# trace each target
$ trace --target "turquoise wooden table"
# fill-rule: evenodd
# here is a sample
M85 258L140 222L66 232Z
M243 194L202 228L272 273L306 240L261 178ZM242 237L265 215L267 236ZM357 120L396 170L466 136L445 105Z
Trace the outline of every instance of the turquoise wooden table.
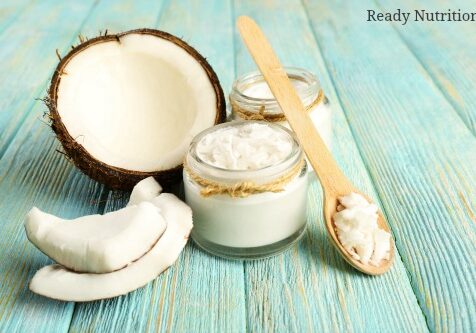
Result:
M1 0L0 8L0 332L130 331L217 332L273 331L280 332L338 331L343 332L476 332L476 22L410 22L404 25L398 22L366 22L367 9L379 11L457 9L474 10L474 0L410 0L342 1L330 0L208 1L174 0L170 1L104 0L63 1ZM333 108L334 134L333 154L348 177L378 202L386 215L396 240L396 260L391 271L380 277L366 276L349 267L331 246L326 238L321 209L321 192L317 182L313 182L309 195L309 229L303 240L288 252L272 259L249 262L227 261L207 255L189 243L176 264L152 283L126 296L93 303L64 303L46 299L29 292L28 283L34 273L50 261L27 241L23 228L25 214L34 205L52 213L68 218L115 209L124 205L129 193L111 191L83 175L56 151L60 146L42 116L46 109L36 98L44 96L49 80L57 63L55 48L63 56L80 35L93 36L105 29L115 32L141 27L155 27L181 36L207 57L217 72L226 93L236 75L255 68L235 29L235 18L242 14L250 15L262 26L285 64L307 68L317 73Z

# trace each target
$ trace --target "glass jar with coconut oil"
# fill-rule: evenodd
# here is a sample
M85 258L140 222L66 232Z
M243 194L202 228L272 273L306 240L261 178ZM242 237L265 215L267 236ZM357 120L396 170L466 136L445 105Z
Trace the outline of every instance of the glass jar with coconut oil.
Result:
M194 138L184 161L184 185L186 202L193 209L194 225L191 236L197 245L210 253L227 258L244 259L253 259L271 256L288 248L302 236L306 227L306 215L308 180L307 165L302 151L292 132L277 124L255 121L237 121L216 126L206 130Z
M234 120L238 119L245 120L259 120L276 123L284 126L290 128L285 116L273 95L263 76L260 72L256 71L244 75L235 80L229 97L232 111L231 118ZM285 70L292 83L301 99L304 106L317 130L329 149L331 148L332 134L331 107L328 100L325 96L321 87L319 81L315 75L305 69L290 67L286 67Z

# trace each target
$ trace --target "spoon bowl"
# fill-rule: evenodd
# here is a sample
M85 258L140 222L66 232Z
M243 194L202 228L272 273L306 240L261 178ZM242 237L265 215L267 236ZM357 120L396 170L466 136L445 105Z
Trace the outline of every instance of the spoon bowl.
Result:
M327 193L324 190L324 203L323 210L326 230L328 235L336 249L337 249L345 260L353 267L360 271L370 275L379 275L384 273L389 270L393 263L394 255L394 250L393 237L391 240L389 256L389 259L382 259L379 266L365 265L350 255L340 242L338 238L335 225L333 221L333 215L336 213L339 202L338 197L348 194L352 192L362 195L370 203L373 201L366 195L355 189L350 190L352 191L343 192L337 195L333 193ZM380 228L390 233L391 232L380 210L378 212L378 218L377 222Z

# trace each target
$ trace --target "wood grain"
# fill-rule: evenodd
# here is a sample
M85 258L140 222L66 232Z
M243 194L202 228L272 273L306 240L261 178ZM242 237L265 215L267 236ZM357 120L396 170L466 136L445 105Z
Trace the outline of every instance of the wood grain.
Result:
M304 331L467 332L476 331L476 293L474 279L476 275L476 147L474 135L473 27L429 25L394 29L390 24L367 24L362 17L367 9L379 7L371 1L304 0L304 8L300 1L178 1L53 1L5 0L0 3L0 240L0 332L133 331L221 332ZM159 27L183 37L208 58L228 93L234 76L256 68L233 29L235 17L241 14L252 15L264 29L285 65L301 66L317 73L333 108L334 143L332 153L345 174L382 206L396 237L398 251L393 269L379 278L370 278L356 272L339 257L326 238L320 205L322 194L316 181L312 182L309 197L309 229L304 239L288 253L271 259L245 263L224 261L207 255L189 244L177 264L147 287L114 300L78 305L47 300L29 292L27 284L36 270L50 261L26 241L23 229L24 216L33 205L67 218L114 209L123 205L129 194L108 191L81 174L54 150L59 147L48 127L40 121L45 108L33 99L43 96L50 76L57 62L55 48L64 54L80 33L91 36L107 28L114 32L135 27ZM471 1L457 0L450 7L472 8ZM378 0L381 8L395 4L386 0ZM449 1L438 0L437 5L449 6ZM401 6L412 6L412 0L404 0ZM425 0L423 6L433 5Z
M476 291L474 280L476 274L475 255L476 251L474 213L476 206L474 191L476 183L476 140L457 114L389 23L369 23L356 13L365 13L366 9L375 8L373 2L343 2L337 7L333 1L307 1L307 11L318 15L310 16L313 28L354 136L382 202L397 242L397 246L410 276L412 285L429 327L432 331L475 331L476 319L470 314L476 312Z
M476 134L476 80L476 67L474 59L476 58L476 43L474 37L476 33L476 27L474 22L437 22L433 23L411 22L404 26L400 24L392 24L401 37L443 94L474 134ZM474 3L467 1L432 0L420 1L409 0L399 1L397 7L393 1L385 0L378 0L378 4L382 10L392 11L398 8L405 11L411 11L413 16L413 9L424 9L429 12L438 10L444 12L451 9L456 11L460 8L464 12L474 12Z
M287 329L298 332L315 331L412 331L423 332L427 330L424 318L414 296L404 268L398 256L392 269L384 275L377 278L368 278L356 271L343 261L327 239L322 212L322 195L319 183L313 181L309 196L308 231L304 240L291 251L279 257L245 264L249 309L248 324L251 331L282 331ZM353 139L319 50L310 29L306 14L299 1L276 1L265 3L250 1L236 2L235 15L247 14L255 19L267 35L284 66L297 66L309 69L317 74L333 109L333 154L343 171L355 184L373 198L377 197ZM240 75L255 68L243 44L238 41L235 46L237 50L237 70Z
M1 32L0 39L2 46L0 50L0 60L2 64L0 71L0 77L7 78L0 81L0 89L3 97L0 101L0 126L2 130L0 134L0 157L2 156L28 115L28 111L32 109L38 103L35 98L44 97L46 90L46 83L58 60L55 54L55 49L59 47L60 53L65 52L70 46L81 27L83 20L95 6L95 1L90 0L81 2L69 3L63 2L53 7L49 1L34 2L26 8L22 12L10 26ZM54 26L50 22L55 22Z
M70 167L63 157L54 151L56 145L47 126L38 120L43 111L41 104L35 104L34 99L39 90L45 89L45 82L55 61L54 48L62 44L68 44L93 6L93 2L84 1L80 4L59 5L54 8L43 2L32 3L8 28L1 33L0 38L5 47L0 48L1 77L10 79L1 81L0 118L1 133L0 190L0 260L0 332L35 331L63 332L68 329L74 304L50 301L33 294L28 290L28 282L35 271L51 261L30 245L24 235L23 225L25 213L34 205L42 209L68 217L80 214L97 212L102 191L101 187L86 179ZM56 28L64 33L52 36L51 20L56 21ZM34 33L25 29L34 25L36 29ZM43 13L44 20L38 20L38 13ZM16 134L15 140L9 139Z
M3 0L0 9L0 32L1 32L17 19L20 14L33 0L22 0L18 1L14 0Z
M108 17L119 15L107 1L99 4L95 2L71 5L67 3L53 6L46 2L38 3L26 10L1 36L18 31L9 47L0 49L0 56L4 61L1 70L5 71L17 69L18 63L30 64L31 57L38 58L41 71L30 69L25 72L16 71L16 80L4 92L8 93L0 103L5 103L5 110L2 114L7 123L6 128L16 128L14 139L4 141L4 155L0 162L0 225L2 236L0 243L1 249L8 248L9 252L0 251L0 279L0 331L34 331L63 332L69 330L74 304L54 301L35 295L28 290L28 282L36 270L51 261L27 242L23 229L23 223L26 212L34 205L54 214L66 217L74 217L103 211L108 191L78 172L63 156L55 151L58 145L47 125L39 120L46 107L34 101L35 95L46 91L47 80L57 61L54 51L57 47L64 52L77 40L77 36L87 25L96 34L102 27L103 20L108 23ZM129 19L112 28L121 30L144 21L144 11L123 12ZM23 30L31 24L41 33L33 34ZM155 22L158 12L158 6L153 14L149 6L151 25ZM32 92L29 84L37 84ZM126 9L131 5L123 1ZM20 116L11 117L14 112ZM10 76L15 77L10 71Z

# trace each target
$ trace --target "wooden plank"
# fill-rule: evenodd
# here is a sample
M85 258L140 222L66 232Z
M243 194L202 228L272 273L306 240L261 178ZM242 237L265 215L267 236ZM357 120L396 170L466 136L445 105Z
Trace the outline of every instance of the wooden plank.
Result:
M473 280L476 275L476 194L476 140L454 110L428 76L423 68L389 24L369 23L358 14L376 6L368 1L345 1L336 6L334 0L306 1L313 29L355 138L386 212L397 241L397 246L410 276L412 285L429 327L433 331L471 332L476 330L476 287Z
M97 211L102 189L73 170L59 154L52 154L56 145L47 126L37 119L43 108L38 103L24 123L23 120L30 110L34 96L31 91L37 89L36 84L45 89L44 83L54 61L54 52L48 60L44 50L62 43L68 43L92 8L93 1L86 1L80 4L59 4L53 8L42 2L31 5L1 34L0 39L4 46L0 50L1 65L0 72L3 78L10 78L0 83L1 104L0 123L2 130L2 143L12 143L0 148L3 154L0 164L0 240L0 300L0 331L6 332L23 331L38 331L61 332L67 331L74 304L50 301L32 294L27 288L28 282L34 272L50 261L28 243L24 234L23 223L26 212L34 205L46 210L66 216ZM11 142L5 139L5 133L12 135L19 129L17 139ZM52 19L61 34L50 35ZM37 32L34 36L28 29L34 25Z
M110 300L85 304L77 304L71 326L71 331L95 331L99 332L122 331L235 332L245 331L245 299L243 281L243 263L222 260L205 254L190 243L185 249L178 262L152 283L126 296ZM224 87L228 90L233 79L233 40L230 1L207 1L206 6L195 1L171 2L160 16L159 28L180 36L201 52L206 57L217 72ZM117 207L114 200L110 200L108 206Z
M24 11L28 5L32 4L32 0L28 0L10 1L4 0L0 5L0 32L2 31L15 21L22 11Z
M476 44L475 40L476 30L474 22L411 22L404 26L398 23L394 24L401 37L418 59L447 99L462 118L466 125L476 134L476 75L476 67L473 62L476 57ZM402 11L412 12L412 19L415 15L413 11L417 9L424 9L428 12L435 11L445 12L449 9L467 11L474 9L474 1L451 1L447 0L431 1L416 1L410 0L400 1L397 7L393 1L383 0L378 0L382 10L392 11L399 7Z
M313 181L309 197L308 231L304 239L290 251L283 255L268 260L246 263L245 267L248 304L248 330L253 331L369 331L382 332L427 331L425 320L418 305L400 258L397 253L394 267L383 276L372 278L359 273L346 264L327 239L322 213L322 196L319 184ZM346 175L360 188L374 198L378 199L354 141L325 65L315 41L304 10L299 1L276 1L265 3L253 1L236 2L235 16L246 13L258 21L284 65L306 68L318 74L325 92L332 104L334 131L333 153ZM237 69L240 74L255 68L242 43L238 40L235 46L237 50Z
M15 22L0 34L0 42L2 46L0 50L0 77L4 78L0 83L0 91L2 95L0 102L0 157L2 156L24 120L29 110L37 103L34 98L43 97L46 91L45 85L58 60L55 54L55 49L59 48L63 52L68 49L73 40L73 35L77 35L84 18L93 8L96 2L89 0L81 3L63 3L52 6L50 2L44 1L35 3L19 15Z
M113 22L109 28L119 30L131 28L148 20L152 25L158 14L160 3L148 6L147 10L134 10L133 4L144 9L146 2L131 1L123 3L127 11L127 20L118 23L116 19L118 6L106 1L94 7L92 2L81 5L68 3L54 5L41 3L24 13L20 19L7 30L17 33L18 39L12 40L6 50L2 48L0 52L4 60L0 72L11 75L18 74L16 78L20 81L9 82L20 90L18 94L22 99L11 98L11 89L1 90L2 101L8 100L2 117L11 117L14 113L23 114L24 121L17 120L17 133L5 148L4 155L0 162L0 227L1 233L0 248L9 250L0 252L0 331L36 331L59 332L68 330L73 312L73 303L56 302L35 295L28 290L27 285L35 271L50 261L27 241L23 229L24 216L33 204L45 210L66 217L72 217L103 211L108 192L95 182L80 173L59 154L54 151L59 146L49 128L38 119L45 110L44 106L37 102L31 109L32 91L27 79L38 85L35 89L42 92L46 90L46 82L57 61L53 50L59 45L61 50L67 50L76 38L85 17L94 12L84 24L89 28L80 30L97 31L104 28L101 24ZM41 68L23 73L19 72L20 64L35 63L34 58ZM27 28L33 24L42 32L30 39ZM17 49L16 61L6 57L12 47ZM44 16L45 21L37 19Z

